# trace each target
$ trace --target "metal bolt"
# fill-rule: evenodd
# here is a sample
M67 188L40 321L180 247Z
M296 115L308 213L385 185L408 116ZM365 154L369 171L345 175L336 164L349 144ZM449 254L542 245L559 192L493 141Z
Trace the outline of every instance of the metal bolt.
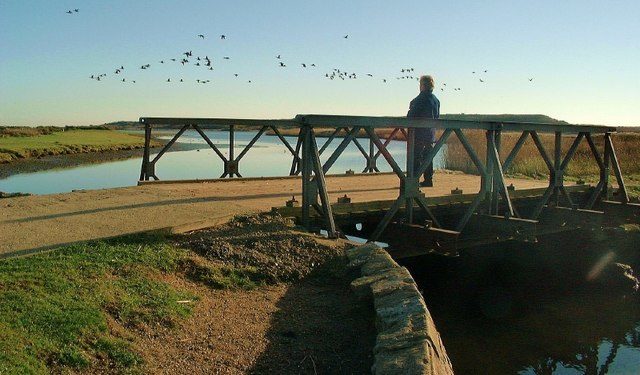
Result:
M301 204L295 198L295 196L292 196L292 199L287 201L286 202L286 207L297 207Z
M338 197L337 202L340 204L346 204L351 203L351 198L346 195L348 194L346 194L342 197Z

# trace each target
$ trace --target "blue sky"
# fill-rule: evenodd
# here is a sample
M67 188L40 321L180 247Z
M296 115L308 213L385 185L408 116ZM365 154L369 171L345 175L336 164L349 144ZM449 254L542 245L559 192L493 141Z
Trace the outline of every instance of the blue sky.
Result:
M640 125L640 1L632 1L304 1L65 1L0 0L0 125L70 125L93 124L151 116L289 118L299 113L378 115L404 115L417 90L417 82L397 79L402 68L414 67L415 74L433 74L444 113L542 113L574 123L592 123L614 125ZM214 71L167 61L186 51L213 59ZM357 80L329 80L323 77L335 68L359 74ZM100 83L89 78L90 74L108 73ZM318 67L303 69L300 63L315 63ZM114 75L115 67L125 66L122 75ZM288 68L278 68L278 53ZM196 84L196 79L211 80L210 84ZM65 12L76 7L81 11L70 15ZM139 66L149 63L151 69L141 70Z

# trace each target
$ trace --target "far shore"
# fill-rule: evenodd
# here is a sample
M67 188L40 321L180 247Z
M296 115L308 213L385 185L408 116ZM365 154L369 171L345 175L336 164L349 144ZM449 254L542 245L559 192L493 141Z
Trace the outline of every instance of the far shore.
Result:
M115 150L110 150L69 154L45 156L37 158L29 158L17 159L7 163L0 163L0 180L19 174L39 172L49 170L69 168L85 165L98 164L115 161L124 160L135 158L142 158L143 148L139 148ZM183 151L193 149L194 145L176 142L167 152ZM161 150L162 145L152 148L152 152ZM163 139L158 142L167 143Z

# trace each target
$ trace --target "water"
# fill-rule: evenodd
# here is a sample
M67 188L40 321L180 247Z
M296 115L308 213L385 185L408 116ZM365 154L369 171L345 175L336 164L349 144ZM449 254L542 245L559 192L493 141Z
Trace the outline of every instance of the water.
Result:
M35 194L45 194L67 192L76 189L97 189L130 186L135 185L140 173L141 157L133 159L109 162L84 166L15 175L0 181L0 191L9 192L25 192ZM156 166L156 175L163 180L198 179L218 178L223 172L223 163L195 131L189 130L178 141L194 148L201 144L201 149L165 153ZM239 165L240 173L245 177L288 176L291 165L292 156L277 137L263 135L243 158ZM355 145L351 144L343 153L328 173L343 173L350 168L359 174L365 166L365 159ZM207 134L220 149L224 155L228 157L228 132L208 129ZM387 148L401 167L405 165L406 143L392 140ZM237 157L256 132L236 132L234 150ZM340 139L335 139L320 158L325 161L340 143ZM385 173L392 170L381 155L378 160L378 168ZM441 152L436 158L434 164L436 168L441 168L444 164ZM296 137L285 137L291 145L295 148ZM368 151L368 140L359 140L364 148ZM319 148L326 139L318 138ZM160 138L170 139L172 135L167 135Z
M550 237L537 244L523 244L517 243L472 249L469 254L457 258L427 257L405 262L421 289L457 374L519 374L523 375L556 374L640 374L640 298L627 289L585 280L584 275L603 255L611 251L615 252L617 261L630 264L637 270L640 264L636 246L639 235L608 239L606 245L596 242L591 234L576 233Z

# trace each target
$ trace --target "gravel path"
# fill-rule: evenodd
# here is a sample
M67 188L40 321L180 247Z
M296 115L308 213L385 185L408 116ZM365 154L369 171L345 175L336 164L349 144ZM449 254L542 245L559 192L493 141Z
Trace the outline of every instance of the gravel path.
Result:
M0 199L0 256L41 250L67 243L100 238L209 220L225 219L237 214L264 211L276 206L282 206L293 194L300 200L301 183L299 178L222 181L210 183L155 184L136 187L83 191L61 194ZM350 177L327 177L331 201L336 201L337 197L347 194L356 202L393 199L397 197L398 180L396 176L387 174L374 176L358 175ZM449 195L452 188L459 187L466 193L477 192L480 177L461 174L448 174L440 172L435 175L435 187L422 189L428 196ZM514 183L518 189L546 186L546 181L507 179L507 183Z

